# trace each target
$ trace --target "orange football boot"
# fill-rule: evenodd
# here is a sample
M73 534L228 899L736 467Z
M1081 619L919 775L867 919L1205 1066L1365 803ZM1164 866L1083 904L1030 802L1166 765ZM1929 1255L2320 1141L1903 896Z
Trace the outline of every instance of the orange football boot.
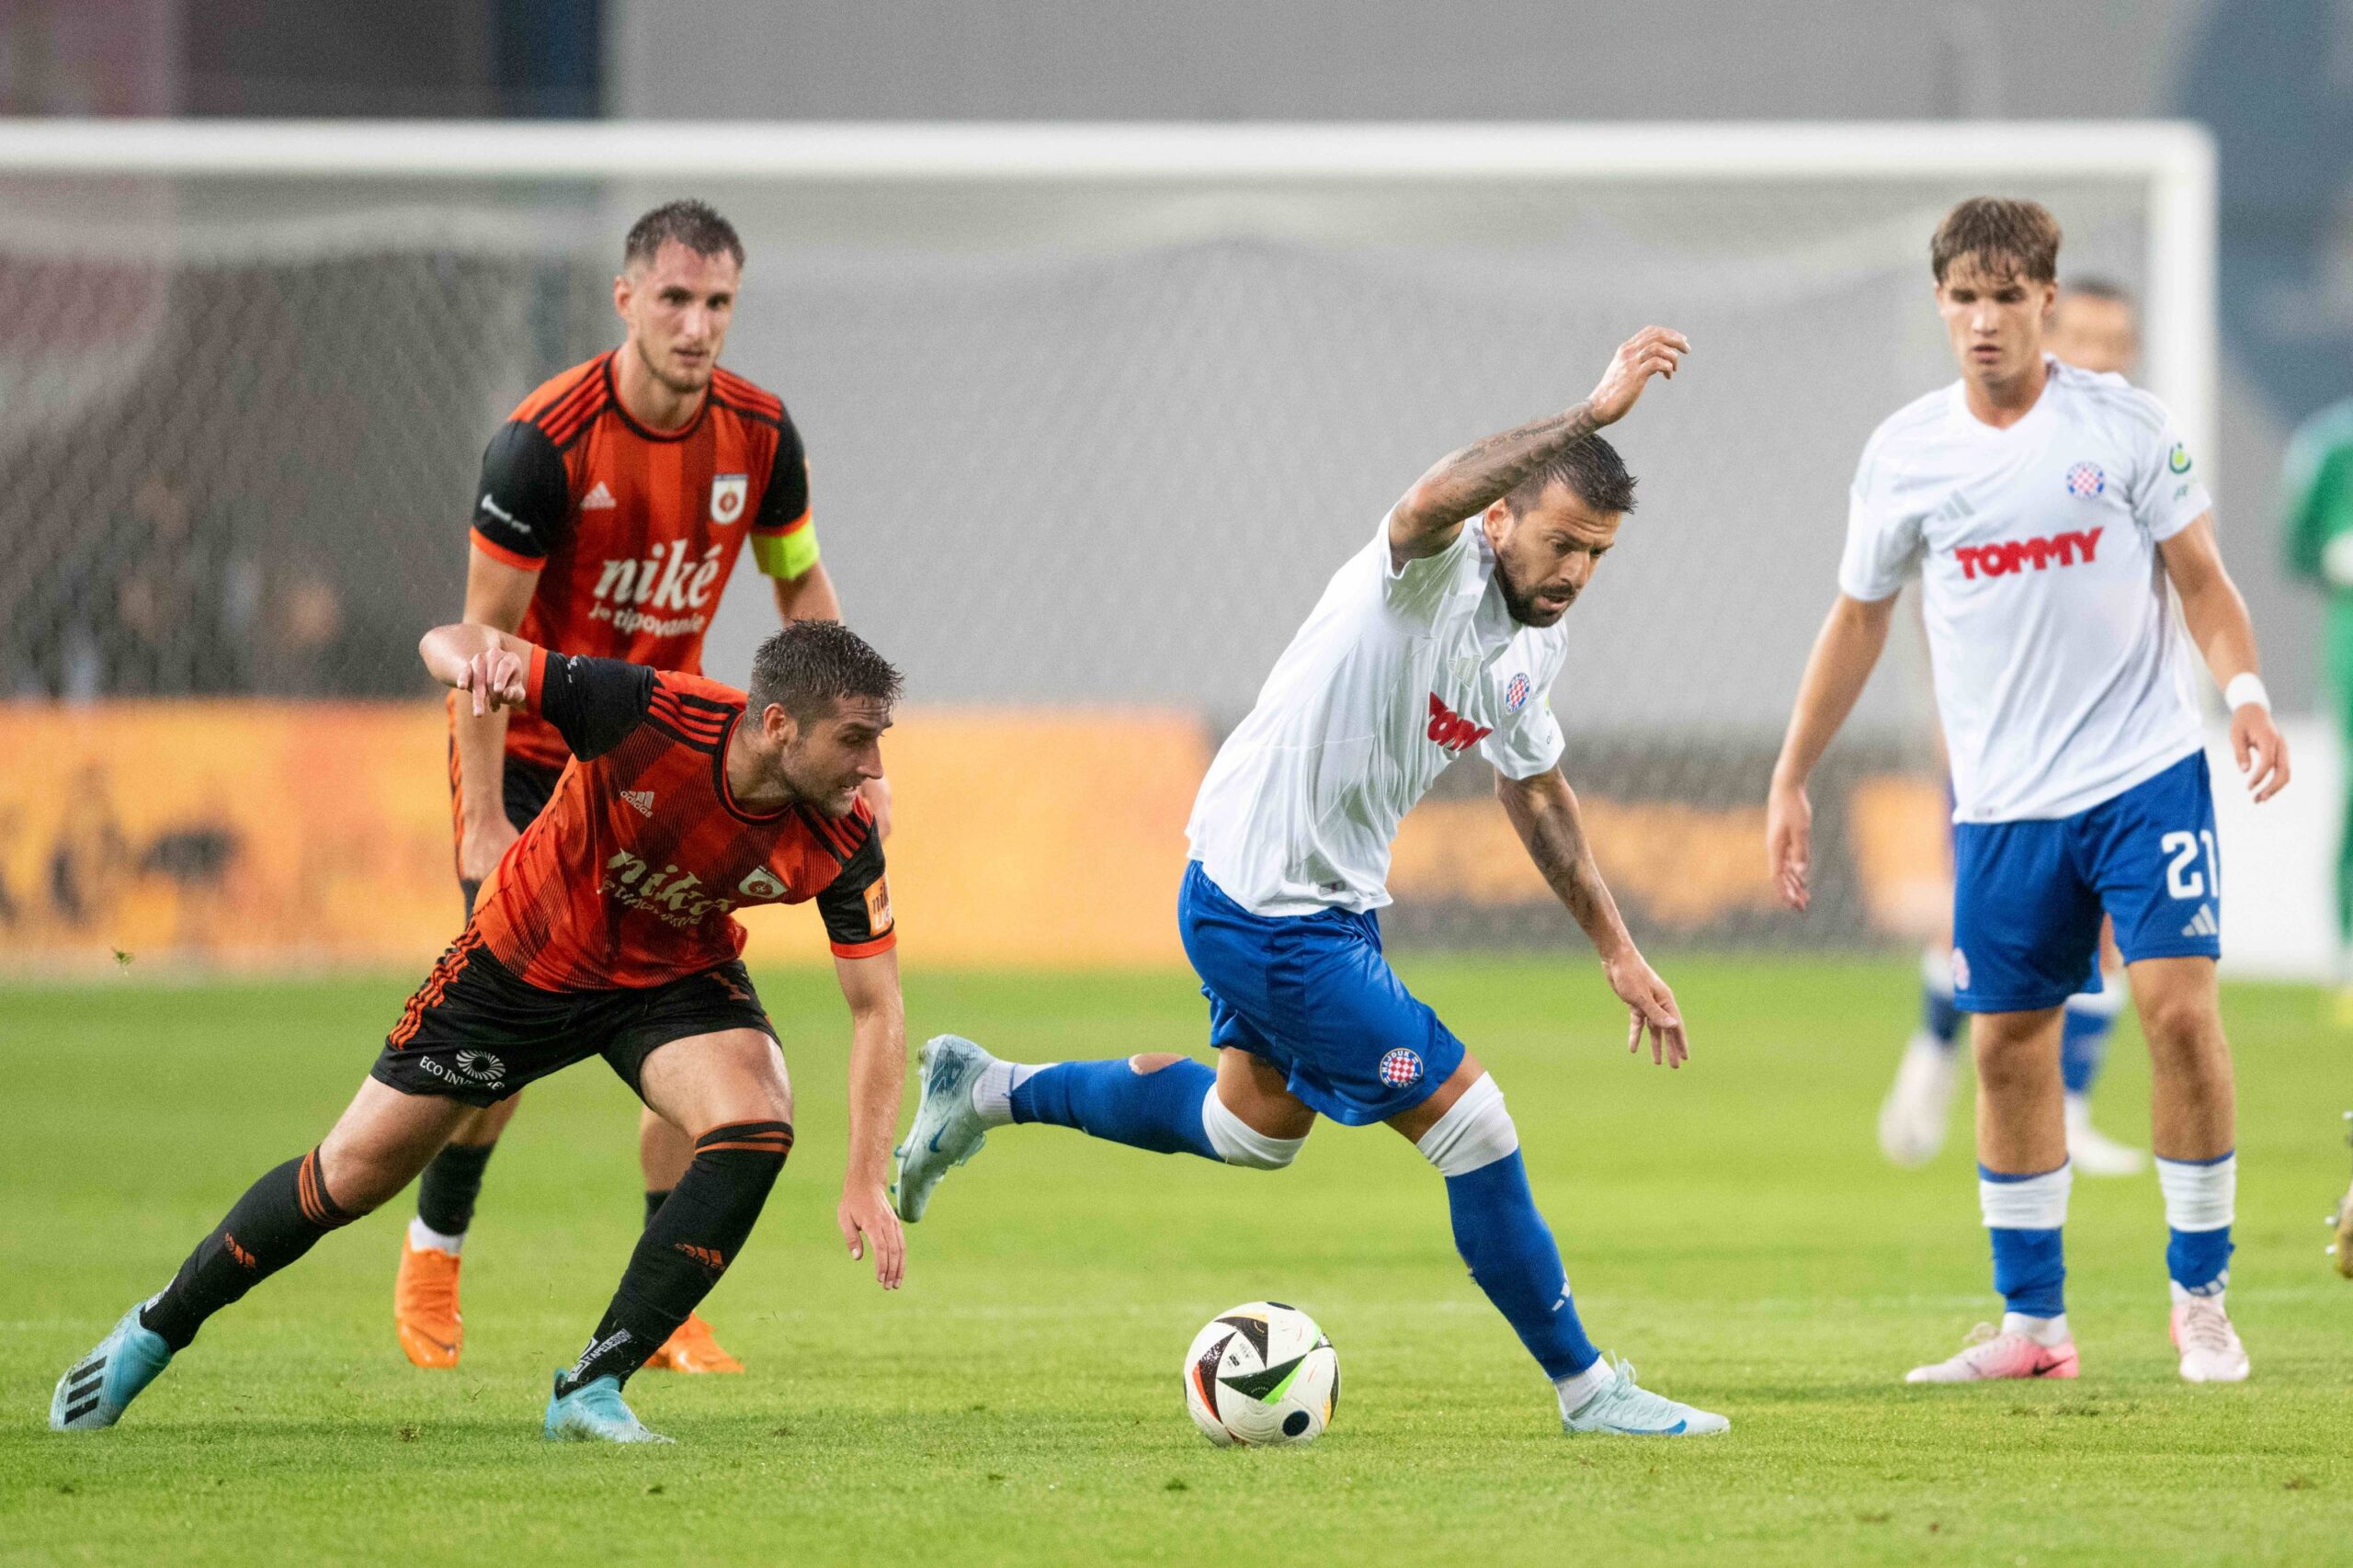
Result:
M460 1257L435 1248L417 1248L404 1236L403 1250L395 1284L395 1325L401 1346L410 1361L420 1369L435 1369L455 1368L462 1346L462 1321L459 1307Z
M710 1326L697 1314L693 1312L644 1364L645 1369L665 1369L691 1374L740 1374L745 1370L744 1365L716 1344Z

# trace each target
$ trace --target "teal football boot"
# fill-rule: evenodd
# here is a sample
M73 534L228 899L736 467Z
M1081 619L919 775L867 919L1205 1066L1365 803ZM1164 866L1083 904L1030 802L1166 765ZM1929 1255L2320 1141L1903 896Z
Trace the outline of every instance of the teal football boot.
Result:
M543 1436L550 1440L601 1441L624 1444L636 1443L668 1444L675 1440L644 1426L622 1400L620 1379L609 1375L594 1379L567 1393L561 1392L564 1373L559 1369L544 1419Z
M50 1426L58 1431L101 1430L116 1424L133 1399L168 1365L174 1354L158 1335L144 1327L139 1317L147 1302L133 1307L92 1351L74 1364L56 1384L50 1411Z

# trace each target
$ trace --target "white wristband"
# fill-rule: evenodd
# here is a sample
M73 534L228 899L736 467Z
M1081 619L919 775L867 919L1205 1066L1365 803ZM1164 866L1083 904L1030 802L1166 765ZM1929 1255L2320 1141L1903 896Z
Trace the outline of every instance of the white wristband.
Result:
M2233 677L2224 689L2223 694L2226 707L2234 713L2239 708L2252 704L2269 713L2271 706L2268 692L2260 676L2256 672L2248 671Z

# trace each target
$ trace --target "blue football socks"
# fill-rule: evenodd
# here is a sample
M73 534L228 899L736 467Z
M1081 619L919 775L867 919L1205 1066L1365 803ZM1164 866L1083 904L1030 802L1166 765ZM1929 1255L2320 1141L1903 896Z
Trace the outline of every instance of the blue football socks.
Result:
M1472 1171L1446 1178L1449 1204L1456 1246L1475 1280L1552 1379L1558 1381L1582 1372L1600 1358L1581 1325L1554 1237L1535 1205L1521 1154L1518 1151Z
M2062 1068L2064 1091L2071 1095L2087 1095L2101 1070L2116 1024L2117 1008L2095 999L2071 998L2063 1012Z
M1096 1137L1159 1153L1189 1153L1212 1161L1221 1159L1205 1131L1201 1105L1216 1081L1212 1069L1189 1058L1148 1073L1138 1073L1125 1057L1109 1060L1057 1063L1029 1074L1010 1093L1010 1109L1015 1123L1040 1122L1077 1129Z

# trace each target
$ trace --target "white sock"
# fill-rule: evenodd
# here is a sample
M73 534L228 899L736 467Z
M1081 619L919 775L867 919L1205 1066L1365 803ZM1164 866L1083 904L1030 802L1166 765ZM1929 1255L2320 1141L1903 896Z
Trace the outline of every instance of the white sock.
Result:
M410 1245L416 1250L437 1250L453 1256L460 1255L465 1237L465 1233L448 1234L433 1230L420 1218L411 1218L407 1233Z
M2211 1301L2219 1307L2222 1305L2226 1293L2225 1290L2218 1289L2200 1294L2194 1294L2176 1281L2168 1280L2170 1301L2173 1306L2179 1306L2194 1300Z
M975 1078L972 1093L972 1104L984 1127L992 1128L1007 1125L1013 1121L1009 1096L1019 1085L1039 1069L1032 1065L995 1061Z
M2048 1318L2039 1318L2013 1312L2005 1312L2001 1328L2003 1334L2021 1334L2045 1348L2055 1347L2069 1341L2071 1335L2065 1312Z
M1554 1381L1563 1415L1570 1415L1614 1381L1616 1372L1603 1357L1583 1371Z

